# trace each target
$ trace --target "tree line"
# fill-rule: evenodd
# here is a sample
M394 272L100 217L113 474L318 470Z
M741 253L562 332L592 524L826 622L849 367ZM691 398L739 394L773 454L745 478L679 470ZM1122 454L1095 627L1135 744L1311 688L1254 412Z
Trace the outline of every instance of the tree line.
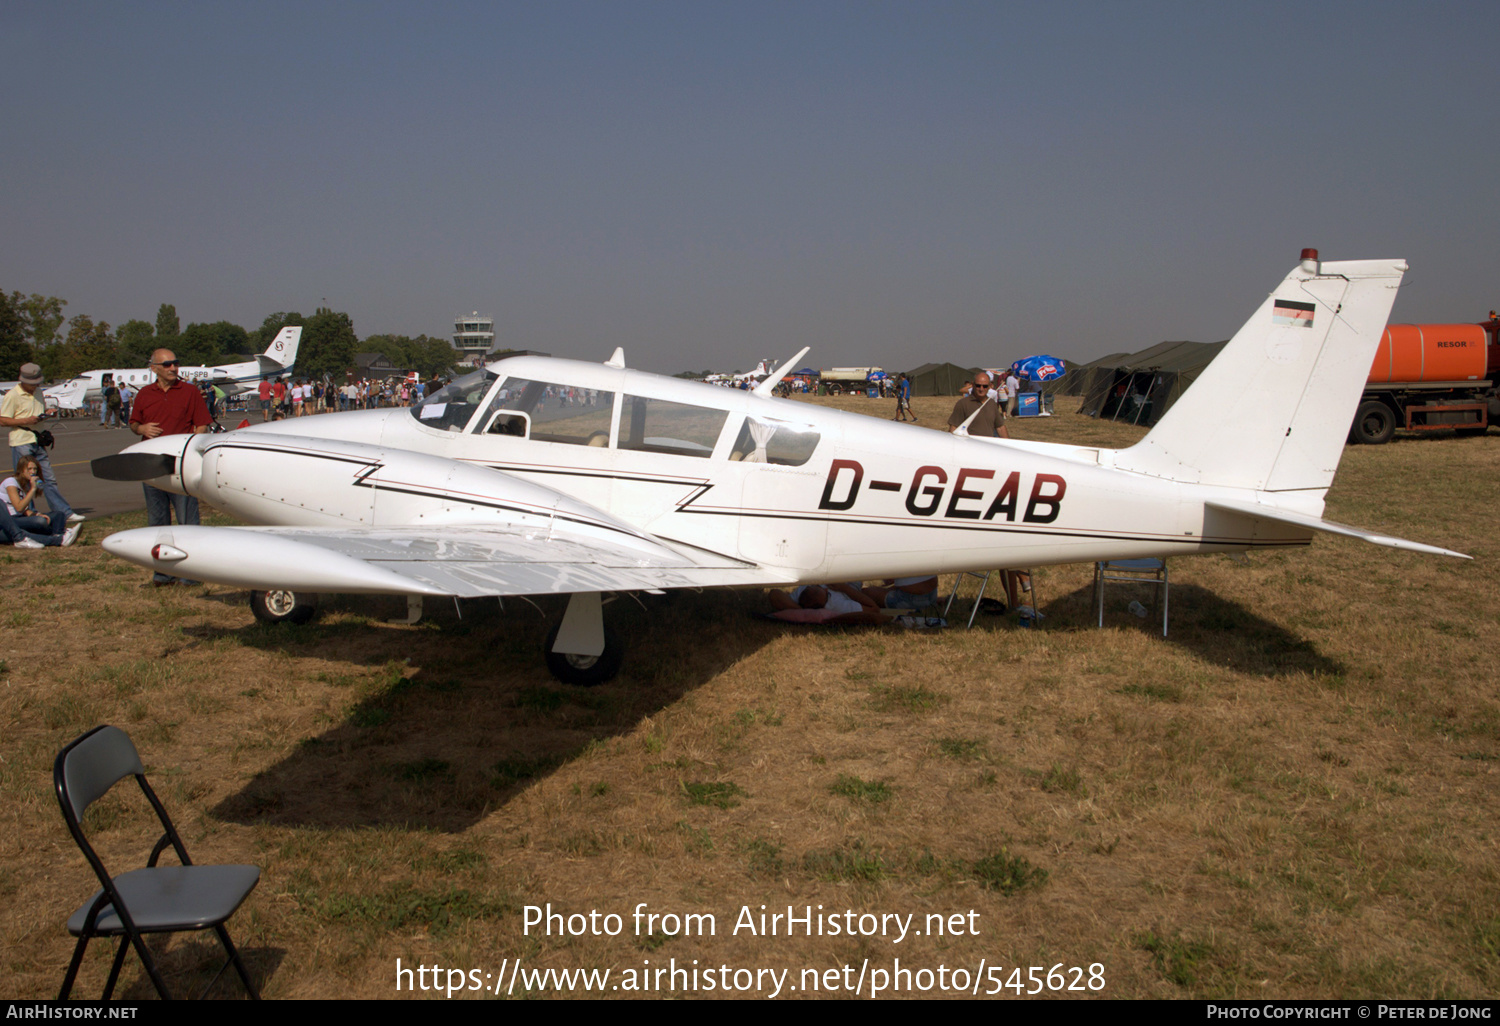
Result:
M133 318L114 328L83 313L67 319L62 312L68 301L52 296L0 291L0 379L16 379L22 363L39 363L47 380L66 380L91 369L145 367L154 349L169 348L187 366L235 362L263 353L284 326L303 327L295 369L296 376L340 378L353 367L356 352L378 352L397 367L418 371L425 379L452 371L458 356L448 341L436 337L381 334L358 340L349 314L321 306L308 318L298 312L270 313L253 332L227 321L181 325L174 305L162 303L153 322Z

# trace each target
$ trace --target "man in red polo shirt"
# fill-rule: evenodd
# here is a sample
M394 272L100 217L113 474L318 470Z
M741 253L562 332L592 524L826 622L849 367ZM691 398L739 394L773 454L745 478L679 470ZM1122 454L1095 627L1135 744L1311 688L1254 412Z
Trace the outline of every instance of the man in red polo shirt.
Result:
M199 389L178 379L179 362L171 350L159 349L152 354L151 367L157 378L156 383L141 388L132 406L129 428L143 439L150 439L165 435L207 432L211 422L206 404ZM200 523L198 499L176 494L143 484L149 526L165 526L170 524L173 509L180 525L196 525ZM158 586L177 584L194 585L198 582L155 573L152 583Z

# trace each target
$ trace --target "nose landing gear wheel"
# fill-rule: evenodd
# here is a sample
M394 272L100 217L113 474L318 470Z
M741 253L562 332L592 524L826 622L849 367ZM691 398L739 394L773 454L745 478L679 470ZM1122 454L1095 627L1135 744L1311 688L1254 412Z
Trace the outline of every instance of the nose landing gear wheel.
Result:
M554 652L553 647L561 627L560 623L552 629L546 640L544 649L546 662L550 672L561 682L578 686L593 686L605 683L618 673L623 659L623 646L613 632L606 626L604 630L605 649L598 657Z
M257 620L267 623L283 623L304 624L311 620L316 610L316 595L283 590L252 591L250 602L252 611Z

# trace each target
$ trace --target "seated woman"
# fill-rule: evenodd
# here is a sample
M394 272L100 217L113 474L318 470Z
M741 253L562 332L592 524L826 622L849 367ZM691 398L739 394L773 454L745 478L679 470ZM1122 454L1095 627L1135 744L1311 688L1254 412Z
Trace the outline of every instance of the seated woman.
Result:
M0 499L3 499L4 514L0 516L0 533L17 548L33 549L42 547L71 545L77 538L81 525L66 528L66 514L55 510L45 515L38 514L34 505L35 498L43 490L39 463L33 457L23 456L18 462L14 475L0 482Z

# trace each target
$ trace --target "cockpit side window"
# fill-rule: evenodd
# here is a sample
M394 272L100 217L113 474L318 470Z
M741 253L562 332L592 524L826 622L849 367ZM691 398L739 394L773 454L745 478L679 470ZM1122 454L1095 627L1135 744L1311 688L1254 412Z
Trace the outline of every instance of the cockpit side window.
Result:
M729 459L788 466L802 466L809 461L820 440L820 434L808 426L755 417L747 417L730 454Z
M411 408L412 415L424 426L451 432L462 432L498 376L486 368L454 380L429 396L421 403Z
M618 447L624 449L666 453L704 458L710 457L729 415L725 410L676 403L654 398L626 395L621 416Z
M591 446L608 446L614 401L614 392L585 389L558 383L508 377L496 392L485 413L477 422L476 430L485 431L487 424L492 433L523 434L517 429L519 414L529 420L529 436L532 440ZM508 416L496 417L503 410Z

